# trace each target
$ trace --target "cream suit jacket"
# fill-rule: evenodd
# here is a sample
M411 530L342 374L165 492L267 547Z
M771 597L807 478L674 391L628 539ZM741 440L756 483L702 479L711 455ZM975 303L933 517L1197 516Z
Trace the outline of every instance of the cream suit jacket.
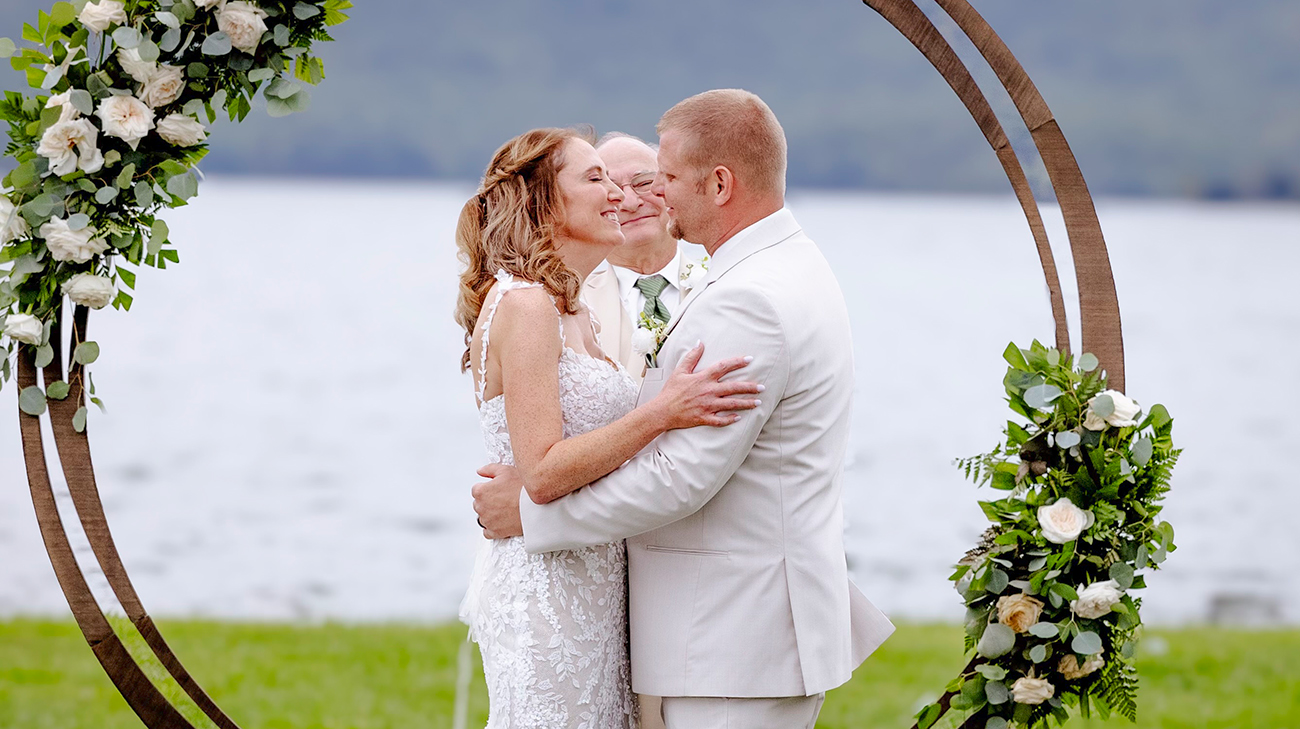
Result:
M523 493L521 506L526 548L535 553L594 545L628 537L630 633L633 685L636 692L665 696L762 697L814 695L845 683L853 670L893 632L893 626L849 580L843 543L842 467L848 435L854 374L848 312L829 264L784 208L740 232L716 252L704 282L678 310L658 362L671 366L698 340L706 345L702 367L730 356L753 355L753 364L733 375L765 384L761 406L725 428L703 427L667 432L614 473L551 504L536 505Z
M584 282L581 295L582 299L595 314L600 327L600 341L607 354L621 363L628 372L639 382L642 378L645 367L644 357L633 353L631 342L632 332L636 329L639 312L632 314L626 310L618 284L617 276L607 261L590 274ZM681 281L686 275L688 265L699 263L683 252L679 257L678 279L673 282L681 288L683 303L691 290Z

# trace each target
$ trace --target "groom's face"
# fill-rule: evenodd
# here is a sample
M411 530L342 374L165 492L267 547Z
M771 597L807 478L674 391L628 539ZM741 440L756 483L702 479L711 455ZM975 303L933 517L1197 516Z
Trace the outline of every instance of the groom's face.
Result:
M667 130L661 137L657 160L659 173L656 179L654 191L662 197L667 207L670 218L670 232L674 238L694 242L703 241L708 227L708 215L711 210L704 187L699 183L700 172L686 161L682 153L683 141L677 132Z

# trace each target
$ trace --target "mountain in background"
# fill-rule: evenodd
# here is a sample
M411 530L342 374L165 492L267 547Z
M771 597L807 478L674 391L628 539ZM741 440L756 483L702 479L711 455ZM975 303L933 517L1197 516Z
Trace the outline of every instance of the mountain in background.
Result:
M358 0L350 21L335 29L336 43L322 45L328 80L314 91L312 111L280 120L255 113L243 125L219 124L205 170L221 172L477 179L495 147L514 134L535 126L591 123L600 132L617 129L652 139L658 115L681 98L711 87L743 87L758 93L774 108L790 139L790 182L794 186L1004 192L1009 186L977 128L950 89L915 49L872 10L852 0L669 0L642 4L619 0L478 0ZM1295 0L973 0L1018 57L1056 114L1094 192L1107 195L1300 198L1300 3ZM6 0L0 11L0 34L15 38L47 3ZM975 74L1001 112L1011 105L981 62ZM21 88L22 80L13 72L0 75L7 88ZM1008 129L1020 149L1028 138L1022 127ZM956 45L968 62L978 57L969 45ZM940 21L936 6L925 10Z

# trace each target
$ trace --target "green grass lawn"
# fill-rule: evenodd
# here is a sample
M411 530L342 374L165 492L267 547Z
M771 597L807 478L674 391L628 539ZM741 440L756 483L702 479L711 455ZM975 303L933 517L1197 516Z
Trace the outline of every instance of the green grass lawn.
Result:
M162 620L161 629L182 660L213 697L245 729L345 729L451 727L458 651L465 632L460 626L297 626ZM1300 630L1256 631L1200 628L1150 631L1138 661L1142 672L1138 727L1253 729L1300 729ZM116 692L71 621L14 620L0 623L0 729L94 729L137 728L141 724ZM857 672L850 683L828 694L819 728L910 727L910 717L923 698L933 697L963 664L959 627L903 624L893 638ZM470 727L484 726L487 702L481 673L475 674L469 706ZM1132 726L1124 719L1099 720L1072 722L1076 728Z

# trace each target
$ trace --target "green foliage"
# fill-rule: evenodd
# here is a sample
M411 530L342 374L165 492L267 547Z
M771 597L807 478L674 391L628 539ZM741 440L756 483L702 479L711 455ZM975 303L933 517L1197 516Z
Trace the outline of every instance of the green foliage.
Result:
M1077 368L1071 356L1034 342L1025 350L1010 344L1003 355L1009 366L1004 381L1009 408L1024 419L1007 421L1003 439L991 452L955 461L959 469L978 486L989 486L1003 495L979 504L992 524L979 546L963 559L951 578L968 605L966 651L977 655L973 668L948 687L949 706L1025 728L1067 721L1071 707L1089 711L1094 700L1127 716L1135 709L1132 699L1137 678L1127 650L1141 624L1140 603L1129 594L1146 586L1143 570L1154 570L1175 547L1173 527L1158 519L1179 453L1172 444L1172 420L1164 406L1154 405L1144 418L1138 405L1121 393L1106 390L1106 375L1093 355L1080 356ZM1055 691L1050 702L1034 705L1003 701L1002 689L1025 677L1048 679ZM1038 611L1017 633L1001 612L1017 604ZM982 701L960 696L963 684L977 676L987 681ZM1067 679L1060 662L1068 658L1089 672ZM1053 513L1062 515L1049 534L1043 519ZM1097 604L1086 611L1075 605L1086 598Z
M275 28L275 42L258 42L256 49L235 48L235 40L218 30L217 9L200 9L190 0L139 0L126 3L127 21L97 31L82 24L78 14L83 3L56 2L49 12L38 11L37 23L23 26L22 38L36 47L21 47L0 38L0 53L16 71L25 72L35 95L6 92L0 100L0 119L8 123L10 140L4 153L16 161L0 192L0 210L14 209L0 225L17 216L24 227L0 238L0 261L15 262L8 271L0 270L0 319L13 311L35 316L49 325L62 309L64 284L79 273L100 276L134 290L136 274L121 267L126 263L160 268L179 261L179 253L169 245L167 225L158 217L163 210L183 206L198 193L197 167L209 148L156 128L142 139L127 138L97 115L97 107L111 97L133 90L159 125L169 118L173 124L215 121L216 108L224 108L233 120L247 117L255 95L261 90L273 116L307 109L309 98L292 76L317 84L325 77L323 63L308 53L316 42L329 39L324 28L346 21L347 0L252 0ZM65 223L68 233L86 236L99 252L83 262L61 254L56 260L46 241ZM182 83L174 94L149 96L141 80L166 71L141 65L155 62L183 72ZM41 154L45 135L76 132L76 159L65 159L63 136ZM76 348L73 359L86 366L98 357L98 345L87 341ZM129 311L133 297L120 289L110 303ZM47 364L53 356L49 346L37 350L38 363ZM0 385L10 377L8 358L0 372ZM36 408L34 396L28 395L28 406ZM84 429L84 412L77 415Z

